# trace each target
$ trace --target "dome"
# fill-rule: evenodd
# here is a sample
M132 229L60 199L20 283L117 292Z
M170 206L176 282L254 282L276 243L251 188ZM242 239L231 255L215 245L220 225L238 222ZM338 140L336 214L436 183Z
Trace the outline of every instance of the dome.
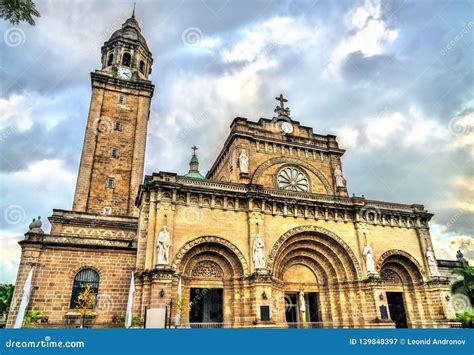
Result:
M149 50L145 39L141 33L141 29L137 21L133 15L125 21L120 29L116 30L109 39L106 44L120 38L133 41L138 41L148 52Z
M204 176L198 172L191 172L187 173L183 176L197 179L204 179Z

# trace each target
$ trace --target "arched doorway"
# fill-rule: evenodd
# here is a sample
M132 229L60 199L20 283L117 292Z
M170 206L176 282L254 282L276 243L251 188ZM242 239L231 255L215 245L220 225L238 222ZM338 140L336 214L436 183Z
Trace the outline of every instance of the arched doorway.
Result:
M360 313L360 303L356 302L357 294L356 281L360 279L360 268L353 252L342 240L333 233L323 228L312 226L303 226L289 231L278 240L270 253L267 264L272 268L273 275L283 283L281 289L274 291L282 303L274 309L280 314L274 314L274 319L284 324L286 322L289 327L319 327L348 325L352 322L355 313Z
M244 273L244 266L241 261L242 256L236 248L228 242L216 237L205 237L192 241L183 247L184 252L177 254L179 258L173 262L177 265L177 270L182 276L182 289L183 299L189 303L186 314L182 315L183 323L195 328L232 326L239 322L243 313L234 300L241 294L241 277Z
M406 328L415 325L417 319L420 319L420 314L416 306L420 302L417 302L418 284L423 281L423 276L420 267L414 258L402 251L390 251L381 256L379 263L380 274L385 285L386 295L390 318L395 324L396 328Z

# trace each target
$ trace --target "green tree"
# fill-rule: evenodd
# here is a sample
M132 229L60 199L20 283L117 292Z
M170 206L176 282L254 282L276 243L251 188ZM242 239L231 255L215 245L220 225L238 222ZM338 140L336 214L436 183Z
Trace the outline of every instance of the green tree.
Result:
M462 293L468 296L472 305L474 302L474 267L468 266L463 267L454 269L451 273L462 276L463 279L457 281L452 284L452 293Z
M81 328L83 328L85 324L86 317L95 313L93 310L95 298L95 294L90 285L88 284L83 292L79 294L77 300L76 304L76 308L81 316Z
M0 0L0 17L5 20L10 22L14 25L18 25L21 21L25 21L29 24L34 26L35 22L33 17L40 17L40 14L36 8L36 6L32 0Z
M47 317L44 317L42 313L39 311L33 310L25 314L24 319L23 327L28 328L34 328L38 325L37 324L47 320Z
M8 284L4 285L0 285L0 317L4 315L4 314L8 314L12 299L14 290L14 285Z

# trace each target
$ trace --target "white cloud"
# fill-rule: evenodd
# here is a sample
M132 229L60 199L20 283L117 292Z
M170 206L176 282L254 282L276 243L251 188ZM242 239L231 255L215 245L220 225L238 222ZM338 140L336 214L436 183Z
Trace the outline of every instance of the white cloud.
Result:
M267 62L268 51L274 47L285 46L290 46L297 48L302 46L306 47L316 41L319 32L318 29L307 24L304 20L287 17L276 17L245 29L240 32L241 37L236 44L233 45L231 49L225 49L222 53L222 58L224 62L254 61L260 58L264 58Z
M70 114L67 111L68 107L65 107L65 102L71 102L74 98L77 99L78 90L72 90L71 92L67 91L55 96L48 96L40 94L36 92L29 92L25 91L20 94L13 94L6 98L0 98L0 130L10 127L14 127L21 132L31 129L34 123L40 124L49 130L55 127L61 122L67 119Z
M22 239L23 235L2 231L0 231L0 244L1 242L0 255L1 264L0 271L0 283L14 283L16 276L21 254L21 249L18 243L18 241Z
M50 214L49 206L53 206L56 208L66 208L72 205L72 197L75 185L76 174L64 168L62 162L58 160L41 160L31 164L24 170L6 174L7 173L0 174L2 198L0 203L4 210L11 206L18 206L25 211L25 218L33 218L39 214L43 214L43 220L46 221L44 217ZM27 221L16 225L9 225L10 229L14 229L20 232L25 232L27 229L28 219ZM8 222L4 220L1 226L6 227Z
M378 147L385 146L388 142L391 137L405 129L407 129L404 124L406 121L403 117L400 112L386 113L378 117L370 118L365 121L365 134L370 146Z
M339 64L349 53L360 52L365 56L371 56L383 53L385 46L391 43L397 39L399 34L397 30L392 30L388 29L386 24L381 16L381 0L365 0L364 5L356 8L348 14L348 20L349 34L336 47L332 53L331 64L328 69L329 73L336 74Z
M355 128L351 127L347 125L344 125L336 130L337 138L338 136L338 141L342 148L344 149L355 148L357 145L357 143L359 135L359 130Z
M457 250L462 250L465 258L474 262L474 237L467 235L457 235L447 232L447 227L433 224L431 226L431 235L437 258L442 259L455 260Z

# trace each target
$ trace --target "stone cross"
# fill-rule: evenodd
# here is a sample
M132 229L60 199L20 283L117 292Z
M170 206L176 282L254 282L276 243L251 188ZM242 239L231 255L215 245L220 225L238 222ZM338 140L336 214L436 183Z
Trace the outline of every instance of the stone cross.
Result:
M286 98L285 99L281 93L280 96L275 98L276 100L280 102L280 108L283 110L285 110L284 103L289 101Z

